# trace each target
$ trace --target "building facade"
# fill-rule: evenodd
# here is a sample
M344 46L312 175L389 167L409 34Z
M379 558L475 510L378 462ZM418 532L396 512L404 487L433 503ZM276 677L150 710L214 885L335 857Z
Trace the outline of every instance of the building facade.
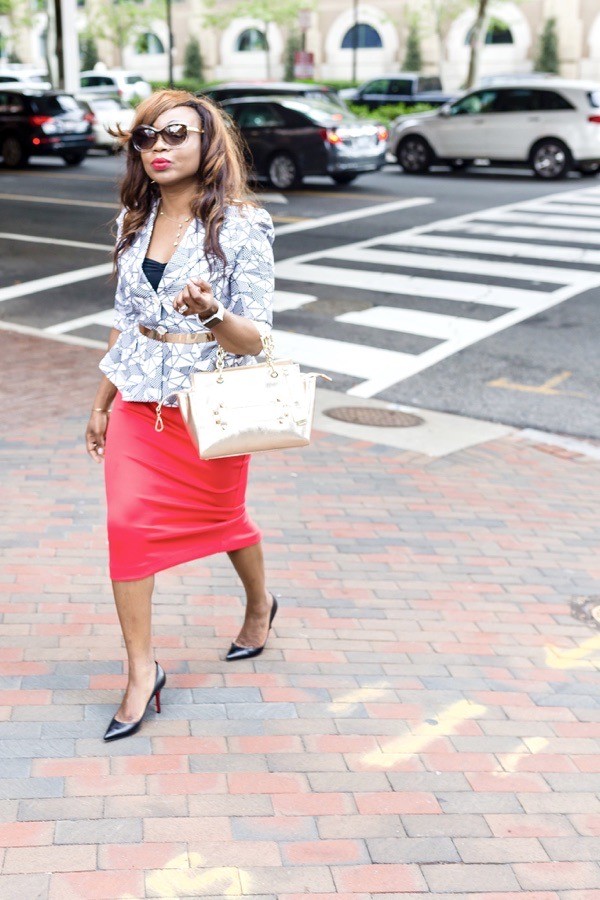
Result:
M424 73L440 73L446 90L456 90L465 80L469 54L468 37L474 21L474 6L470 6L437 28L433 10L437 0L360 0L356 6L352 0L317 0L304 35L305 47L314 57L314 77L318 80L350 81L354 70L359 81L388 72L402 70L409 25L412 16L418 15ZM600 79L600 0L494 0L490 12L490 31L482 53L480 74L527 73L533 69L541 30L548 18L556 18L561 72L563 76ZM284 75L286 43L293 28L264 23L250 17L234 18L219 29L206 25L203 0L172 0L175 78L181 77L186 43L190 36L197 38L203 55L205 80L281 79ZM168 35L165 21L158 19L134 36L121 54L106 42L99 42L100 55L105 65L129 68L152 80L166 79ZM44 66L43 37L45 22L41 13L31 28L18 36L16 46L23 62ZM83 32L96 4L108 0L87 0L79 10L78 28ZM236 6L231 0L220 0L219 11ZM0 32L6 41L7 23L0 18Z

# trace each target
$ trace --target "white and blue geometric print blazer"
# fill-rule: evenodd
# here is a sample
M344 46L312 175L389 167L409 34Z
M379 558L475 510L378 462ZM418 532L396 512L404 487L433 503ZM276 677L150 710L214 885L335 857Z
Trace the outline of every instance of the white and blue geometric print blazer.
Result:
M204 228L199 220L193 219L166 266L157 290L153 289L142 270L142 265L151 237L158 206L156 200L149 217L130 247L120 255L113 327L121 331L118 339L99 364L100 369L128 401L163 402L165 406L177 406L176 392L189 389L192 372L215 369L218 343L183 344L159 342L143 336L138 329L139 324L155 329L160 325L173 332L207 331L196 316L184 317L173 309L173 301L191 278L203 278L211 284L215 298L230 312L253 320L262 334L269 334L272 324L272 306L274 286L274 264L272 247L274 232L271 216L265 209L233 205L228 207L219 235L220 243L227 260L225 267L217 260L212 276L203 248ZM226 354L226 365L244 365L252 362L254 357ZM117 221L120 236L124 214L123 209Z

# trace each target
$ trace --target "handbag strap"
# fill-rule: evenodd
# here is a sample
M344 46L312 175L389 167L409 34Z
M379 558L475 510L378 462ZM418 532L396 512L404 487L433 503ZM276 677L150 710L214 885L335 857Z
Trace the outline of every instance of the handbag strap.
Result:
M275 355L275 348L273 339L271 334L261 335L261 340L266 362L269 368L271 377L278 378L279 374L274 365ZM220 344L217 351L216 370L218 372L217 383L223 383L223 374L225 366L225 358L226 352Z

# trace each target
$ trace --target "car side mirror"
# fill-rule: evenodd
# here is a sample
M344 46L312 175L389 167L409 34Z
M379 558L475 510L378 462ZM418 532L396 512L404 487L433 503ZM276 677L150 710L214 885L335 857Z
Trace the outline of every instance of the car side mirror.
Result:
M442 117L449 117L451 114L451 110L449 104L445 104L440 107L438 111L438 115Z

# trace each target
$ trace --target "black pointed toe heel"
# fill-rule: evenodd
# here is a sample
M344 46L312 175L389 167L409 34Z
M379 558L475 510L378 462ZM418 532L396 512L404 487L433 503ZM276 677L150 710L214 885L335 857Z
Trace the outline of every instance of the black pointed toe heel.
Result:
M156 662L156 675L155 684L142 715L137 721L131 722L122 722L113 717L105 733L104 738L105 741L110 741L126 737L135 733L139 728L143 720L152 699L155 698L157 714L161 712L160 693L166 683L166 674L158 662Z
M243 647L233 642L225 658L228 661L241 660L256 657L262 653L266 645L266 640L263 645L258 647ZM278 609L278 604L276 598L271 594L273 602L269 620L269 632Z

